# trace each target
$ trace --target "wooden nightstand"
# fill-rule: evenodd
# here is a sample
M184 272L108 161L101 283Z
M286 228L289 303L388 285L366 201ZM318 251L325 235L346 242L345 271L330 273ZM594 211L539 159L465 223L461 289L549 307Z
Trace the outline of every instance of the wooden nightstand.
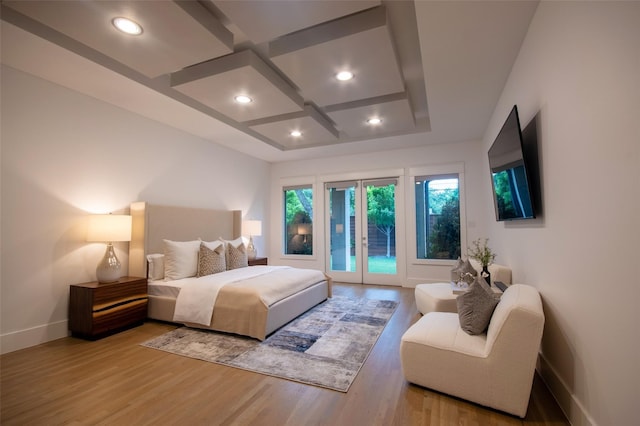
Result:
M146 278L132 277L122 277L115 283L103 283L93 282L70 285L69 316L69 328L74 336L92 339L103 337L134 325L141 325L147 317L147 309L148 299Z
M268 258L266 257L256 257L256 258L248 260L248 266L264 265L268 265Z

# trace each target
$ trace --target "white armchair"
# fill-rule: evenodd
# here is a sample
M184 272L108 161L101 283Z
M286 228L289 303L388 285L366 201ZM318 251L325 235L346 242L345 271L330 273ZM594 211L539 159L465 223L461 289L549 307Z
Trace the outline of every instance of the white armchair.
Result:
M515 283L507 289L495 309L486 333L470 336L461 329L457 313L441 312L429 312L408 329L401 339L400 351L403 374L408 381L429 388L522 417L526 415L538 353L543 332L544 318L540 296L534 287Z

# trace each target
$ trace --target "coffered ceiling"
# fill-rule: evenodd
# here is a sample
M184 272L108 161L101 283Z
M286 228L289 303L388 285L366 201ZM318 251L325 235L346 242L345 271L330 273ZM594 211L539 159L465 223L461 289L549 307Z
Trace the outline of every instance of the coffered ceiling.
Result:
M432 134L436 129L432 112L438 112L439 80L443 67L454 65L462 51L442 53L462 35L455 32L474 15L488 25L501 24L502 28L485 27L488 35L480 36L483 42L496 40L496 46L480 45L481 50L472 55L496 53L481 59L492 62L487 73L494 73L493 79L483 72L477 74L479 85L491 84L490 94L481 99L481 106L492 109L535 9L535 2L520 2L516 7L482 2L449 2L357 0L346 1L318 0L294 1L264 0L108 1L6 0L2 1L3 38L2 62L157 119L163 114L144 110L144 98L162 98L167 111L178 108L180 116L162 121L220 143L221 134L239 141L233 148L270 160L281 158L273 153L300 152L315 147L376 146L368 142L413 134ZM41 49L62 60L64 56L74 56L67 64L55 64L52 71L37 69L38 59L25 57ZM141 35L128 35L117 30L111 20L125 16L142 26ZM129 98L140 97L135 101L122 101L97 94L99 85L110 85L114 93L126 90ZM86 76L82 83L61 75L65 68L71 73L85 67L108 79ZM196 127L208 121L222 131L212 134ZM350 71L354 77L343 82L335 77L341 71ZM467 70L451 70L450 75L474 75ZM468 92L470 106L478 102L475 91ZM248 96L249 103L237 103L236 96ZM472 33L466 35L471 46L478 42ZM490 111L484 111L480 121L488 119ZM457 77L460 84L469 87L469 82ZM370 118L379 118L379 124L370 124ZM483 28L473 21L471 30ZM449 141L465 140L464 134ZM21 44L6 43L6 37ZM262 144L266 149L252 149ZM447 85L453 84L445 75Z

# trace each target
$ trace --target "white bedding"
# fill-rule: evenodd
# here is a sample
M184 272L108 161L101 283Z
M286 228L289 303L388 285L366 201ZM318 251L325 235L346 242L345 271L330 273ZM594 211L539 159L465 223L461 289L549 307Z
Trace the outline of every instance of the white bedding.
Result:
M176 303L173 321L178 322L187 322L210 326L215 303L221 288L225 286L241 285L243 286L250 285L256 288L257 295L265 306L267 307L293 294L324 280L325 276L321 271L306 269L293 268L286 266L255 266L244 268L240 268L198 278L187 278L167 283L158 287L180 288Z
M156 296L172 298L177 298L178 295L183 285L182 281L186 280L165 281L161 280L154 280L148 282L148 294L151 296Z

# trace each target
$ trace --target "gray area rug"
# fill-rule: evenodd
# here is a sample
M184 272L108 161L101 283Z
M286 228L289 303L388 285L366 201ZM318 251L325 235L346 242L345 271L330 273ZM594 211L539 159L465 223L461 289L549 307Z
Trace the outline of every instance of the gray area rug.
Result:
M310 310L275 332L263 342L251 338L185 327L179 328L142 344L143 346L198 359L340 391L346 393L399 303L388 300L357 299L335 296Z

